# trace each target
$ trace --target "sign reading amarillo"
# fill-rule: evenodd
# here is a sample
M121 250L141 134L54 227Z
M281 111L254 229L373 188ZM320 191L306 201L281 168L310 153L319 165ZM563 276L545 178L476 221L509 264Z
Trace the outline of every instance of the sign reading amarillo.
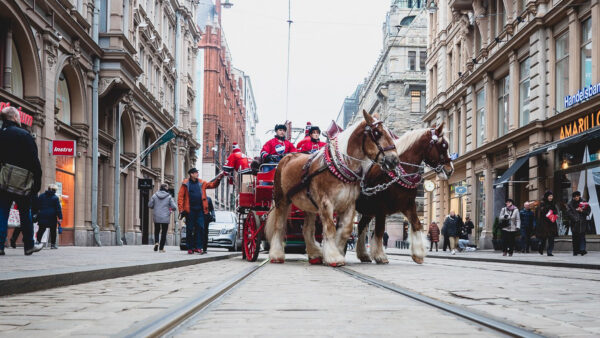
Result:
M52 143L52 155L57 156L75 156L76 142L77 141L65 140L53 140Z
M567 123L561 127L560 134L560 140L583 132L587 130L595 127L600 126L600 111L599 111L595 113L590 113L585 116L579 118Z

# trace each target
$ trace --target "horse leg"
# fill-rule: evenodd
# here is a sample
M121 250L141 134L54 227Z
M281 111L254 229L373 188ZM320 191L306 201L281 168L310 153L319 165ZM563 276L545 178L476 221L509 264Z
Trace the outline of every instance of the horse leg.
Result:
M345 265L345 261L336 244L336 225L333 218L333 207L330 201L325 199L321 202L321 206L319 212L323 226L323 239L322 243L324 264L332 266L341 266Z
M283 263L285 259L284 244L287 221L287 217L290 208L290 204L281 203L272 209L267 219L265 231L267 238L270 244L269 257L271 263Z
M422 264L427 253L426 246L426 234L424 233L422 225L418 217L416 207L416 203L412 203L409 207L404 213L408 219L411 225L409 240L410 240L410 244L411 256L415 263Z
M352 208L352 210L349 209L339 214L338 215L338 221L339 227L336 234L336 240L338 248L341 254L344 255L345 249L347 245L347 241L351 234L353 229L353 222L355 214L355 209Z
M383 214L376 215L376 222L375 231L371 241L370 251L371 255L377 264L388 264L389 262L385 253L383 246L383 235L385 230L385 226L386 216Z
M309 264L322 264L322 252L315 240L315 224L316 216L315 214L306 212L302 231L306 247L306 252L309 259Z
M362 262L372 262L371 258L368 253L366 249L365 238L368 225L372 219L372 217L364 215L361 215L358 226L358 237L356 243L356 254L358 259Z

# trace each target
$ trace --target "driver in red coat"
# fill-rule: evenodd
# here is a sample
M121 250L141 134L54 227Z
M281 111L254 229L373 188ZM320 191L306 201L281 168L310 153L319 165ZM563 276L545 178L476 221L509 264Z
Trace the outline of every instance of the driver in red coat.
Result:
M231 175L235 169L239 173L244 173L252 171L249 166L248 159L246 155L242 153L238 143L234 142L232 146L232 153L228 156L227 161L223 169L226 173Z
M293 144L287 140L286 141L285 134L288 128L283 124L279 124L274 127L276 134L274 138L266 142L262 148L260 155L263 163L278 163L285 154L292 153L297 151Z
M298 143L297 148L299 152L308 153L312 153L317 151L327 144L324 142L320 141L319 137L321 132L319 126L311 126L309 130L309 134L310 138L307 140L303 139Z

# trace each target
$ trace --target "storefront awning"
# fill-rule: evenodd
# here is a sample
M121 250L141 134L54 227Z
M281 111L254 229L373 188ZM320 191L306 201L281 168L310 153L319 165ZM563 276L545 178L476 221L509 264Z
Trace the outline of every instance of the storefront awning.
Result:
M498 179L495 181L494 186L497 188L510 181L510 179L530 157L534 156L556 149L565 147L572 144L592 140L596 138L600 138L600 127L597 127L567 138L548 143L534 150L522 157L518 158L516 162Z
M497 187L501 186L509 181L511 177L515 174L517 170L519 170L524 163L532 156L531 153L525 156L518 158L514 164L510 167L508 169L499 179L498 178L494 184L496 188Z

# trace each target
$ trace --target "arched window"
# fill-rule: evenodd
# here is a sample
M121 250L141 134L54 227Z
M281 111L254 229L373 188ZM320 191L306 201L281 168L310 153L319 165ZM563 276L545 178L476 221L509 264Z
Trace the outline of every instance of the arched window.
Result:
M143 151L147 149L152 143L151 137L150 133L146 132L144 132L143 140L142 145L143 145L141 151ZM152 155L150 152L143 160L143 164L147 167L151 166L152 162Z
M71 103L68 85L65 75L61 72L58 83L57 87L56 100L56 107L59 120L67 124L71 124Z
M11 68L12 66L11 83L11 90L12 94L20 98L23 98L23 81L21 64L20 59L14 40L12 43L12 61Z
M407 16L402 19L400 23L401 26L409 26L412 22L414 20L415 16Z

